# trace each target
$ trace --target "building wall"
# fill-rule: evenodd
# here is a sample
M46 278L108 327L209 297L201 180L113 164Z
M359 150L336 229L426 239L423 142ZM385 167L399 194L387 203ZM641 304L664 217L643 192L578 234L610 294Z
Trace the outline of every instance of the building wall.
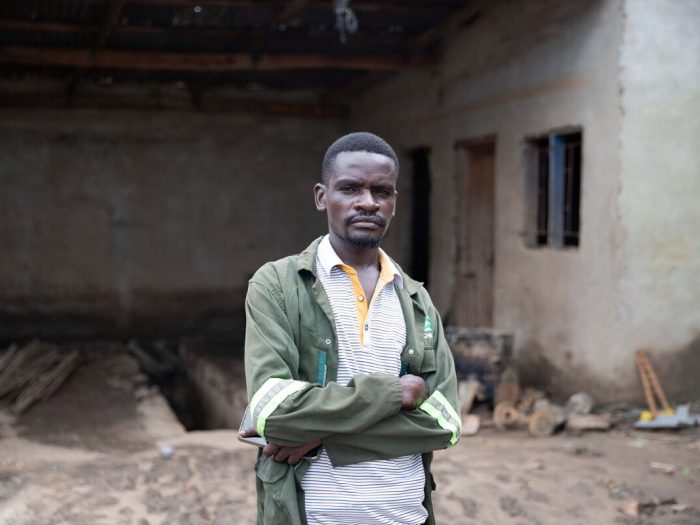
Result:
M570 1L542 0L535 2L501 1L488 3L481 17L454 37L446 47L438 66L431 71L405 74L365 94L354 107L352 125L377 131L403 150L430 145L433 183L431 229L431 293L444 317L449 317L455 277L456 224L460 197L454 190L456 181L454 145L457 141L496 136L495 181L496 195L494 317L496 328L511 331L515 337L515 352L526 382L545 385L561 393L585 387L600 399L619 398L622 394L616 385L622 376L629 387L635 375L630 351L619 328L619 279L622 234L617 198L619 193L621 108L619 74L624 5L619 1ZM583 130L582 236L578 249L528 248L525 238L525 138L569 126L580 126Z
M698 399L700 395L700 306L700 176L700 33L700 3L694 0L644 1L627 0L626 5L625 30L621 58L622 111L621 148L621 176L619 206L624 244L620 262L620 296L619 313L621 337L628 348L648 348L660 373L662 383L673 397L680 401Z
M339 121L251 115L72 110L51 111L3 110L0 116L0 246L0 338L191 333L223 334L240 329L243 300L248 278L263 262L298 252L325 229L325 219L314 209L312 191L326 146L339 134Z

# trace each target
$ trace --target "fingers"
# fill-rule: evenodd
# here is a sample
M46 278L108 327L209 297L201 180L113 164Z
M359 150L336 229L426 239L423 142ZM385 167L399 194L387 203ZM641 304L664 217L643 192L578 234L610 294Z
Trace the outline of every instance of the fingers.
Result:
M281 446L270 443L263 448L263 454L267 456L274 456L274 460L280 462L285 462L285 461L291 465L294 465L301 461L306 453L316 448L321 445L321 440L314 440L298 447Z
M259 436L256 430L254 429L246 429L239 431L239 435L242 437L257 437Z
M268 443L263 449L263 454L266 456L271 456L276 454L282 447L279 446L272 443Z
M278 451L275 455L274 457L275 461L282 462L287 461L287 460L290 455L291 452L292 454L293 449L289 447L280 447Z

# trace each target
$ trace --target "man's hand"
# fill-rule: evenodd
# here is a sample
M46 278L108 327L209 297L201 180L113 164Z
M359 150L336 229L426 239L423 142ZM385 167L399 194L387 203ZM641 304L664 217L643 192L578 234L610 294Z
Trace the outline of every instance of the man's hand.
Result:
M308 452L322 445L320 440L314 440L297 447L285 446L277 445L273 443L268 443L263 449L263 454L267 456L273 456L276 461L281 462L285 461L291 465L297 464L304 456Z
M399 380L402 390L402 409L408 410L412 410L418 407L428 396L429 390L427 385L423 379L417 376L409 374L400 377Z
M315 440L297 447L277 445L273 443L268 443L263 449L263 454L267 456L274 456L275 461L285 461L292 465L298 463L306 453L322 445L320 440ZM239 432L240 437L260 437L255 429L246 429Z

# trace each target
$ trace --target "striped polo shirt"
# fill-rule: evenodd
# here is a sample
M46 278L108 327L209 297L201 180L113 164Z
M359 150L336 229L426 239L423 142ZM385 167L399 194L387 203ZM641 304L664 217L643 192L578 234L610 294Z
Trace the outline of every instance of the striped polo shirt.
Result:
M326 235L319 246L316 261L317 273L329 299L335 320L338 343L338 365L337 384L346 385L354 375L377 373L399 376L401 367L400 354L406 342L406 328L402 310L395 288L403 285L400 273L383 251L379 249L380 275L372 299L369 305L355 270L340 260ZM428 516L426 509L422 506L425 478L421 456L417 454L386 460L376 460L334 468L326 452L322 450L319 460L311 464L301 482L305 495L305 508L309 525L324 525L423 524Z

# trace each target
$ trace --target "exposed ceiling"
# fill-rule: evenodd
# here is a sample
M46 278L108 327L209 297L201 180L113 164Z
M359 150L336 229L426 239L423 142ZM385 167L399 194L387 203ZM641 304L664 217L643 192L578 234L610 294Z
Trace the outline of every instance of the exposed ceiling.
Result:
M194 106L199 105L208 92L224 87L255 93L274 91L311 90L337 99L350 96L354 91L397 71L428 66L434 62L441 41L446 34L458 27L470 24L479 16L481 0L287 0L2 0L0 4L0 77L6 80L49 79L65 83L65 99L68 104L83 85L177 85L188 92Z

